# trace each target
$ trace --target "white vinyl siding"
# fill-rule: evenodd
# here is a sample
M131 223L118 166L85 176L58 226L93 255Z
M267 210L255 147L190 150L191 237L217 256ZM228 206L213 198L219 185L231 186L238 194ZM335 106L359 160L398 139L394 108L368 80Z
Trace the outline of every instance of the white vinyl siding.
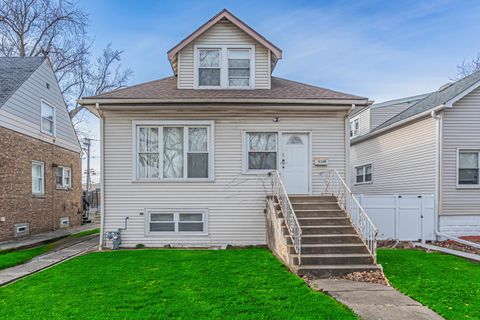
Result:
M44 167L44 163L39 161L33 161L32 164L32 176L31 174L32 182L32 194L35 195L44 195L45 175Z
M264 211L265 205L265 197L271 187L271 181L267 174L244 175L242 171L243 144L242 137L245 132L253 132L300 131L311 130L312 144L312 156L325 157L329 159L328 169L337 169L343 176L345 172L345 113L312 113L258 111L254 113L247 111L224 112L220 111L181 112L165 111L105 112L104 157L104 201L105 231L116 230L124 225L125 218L129 217L127 230L122 231L122 245L133 247L139 243L149 246L160 246L168 244L188 246L208 246L230 244L242 245L265 244L266 240ZM160 183L134 180L134 160L133 145L135 141L132 125L136 122L169 121L179 123L193 121L214 121L214 158L215 180L194 182L166 181ZM144 213L149 208L168 210L179 208L189 210L208 209L208 235L196 236L188 236L177 233L169 237L145 237L145 229L148 219ZM325 167L312 167L313 194L321 193L322 187L319 175ZM272 117L278 117L280 122L273 122Z
M194 48L204 46L252 46L253 50L255 63L254 68L251 69L252 73L251 77L254 81L251 86L259 89L270 89L270 56L270 51L262 45L257 42L243 31L228 21L221 21L213 26L193 42L181 50L178 54L178 87L182 89L193 89L195 85L194 57L196 53Z
M442 198L441 215L480 215L480 187L475 185L458 184L458 166L459 168L458 156L459 150L480 151L480 89L476 89L454 104L453 107L445 110L443 120L443 137L442 156L443 160L442 181Z
M80 146L72 124L55 76L49 64L46 60L17 90L5 103L0 109L0 125L6 128L46 142L52 143L59 146L76 152L80 152ZM55 137L41 131L41 108L42 100L55 107ZM49 90L46 86L47 82L50 86Z
M412 106L412 104L401 104L399 105L388 106L382 107L374 108L370 108L369 120L370 118L370 130L375 128L396 115L403 111Z
M352 192L359 194L416 194L430 194L435 191L435 153L436 131L435 122L430 116L379 135L368 140L353 144L350 151L352 176L356 176L354 172L355 167L363 164L374 163L375 179L374 183L354 185L355 180L352 181Z

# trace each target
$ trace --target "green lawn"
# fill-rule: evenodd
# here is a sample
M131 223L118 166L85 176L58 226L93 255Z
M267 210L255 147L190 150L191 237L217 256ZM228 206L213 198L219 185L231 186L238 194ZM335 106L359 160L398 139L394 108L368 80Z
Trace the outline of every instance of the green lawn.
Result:
M0 319L67 319L260 319L357 319L352 312L323 293L313 291L298 277L288 272L282 264L266 249L240 249L234 250L134 250L107 252L97 252L76 258L7 286L0 288Z
M78 238L94 234L99 233L99 228L96 229L88 230L73 234L70 235L66 238L61 239L55 242L47 244L43 244L32 248L16 250L0 251L0 270L8 268L27 262L35 257L45 253L55 248L63 242L69 239L74 238Z
M453 256L435 252L429 253L419 250L391 249L379 249L377 258L384 268L384 272L393 286L409 296L430 308L447 319L480 319L480 263L472 262Z

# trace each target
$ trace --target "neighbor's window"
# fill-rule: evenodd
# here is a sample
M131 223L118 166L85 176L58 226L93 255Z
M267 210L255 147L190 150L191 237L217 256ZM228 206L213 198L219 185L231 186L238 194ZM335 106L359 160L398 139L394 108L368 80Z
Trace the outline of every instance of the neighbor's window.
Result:
M198 66L199 64L198 72L199 80L198 82L199 86L208 86L213 87L220 86L221 82L221 59L220 49L200 49L198 57Z
M357 117L350 120L350 138L354 138L358 136L359 136L359 132L360 124L359 117Z
M139 126L137 133L137 178L142 179L181 179L210 178L209 168L211 159L209 138L210 126Z
M228 49L228 71L229 87L248 87L250 84L250 49Z
M56 184L57 188L71 188L71 168L69 167L57 167L56 170Z
M355 167L356 177L356 183L365 183L372 182L372 165L370 164L366 164L368 165L364 165Z
M55 129L55 112L54 107L43 101L41 103L41 131L45 133L47 133L51 135L54 135Z
M148 224L147 228L149 233L193 233L206 233L206 211L204 210L147 210Z
M479 185L479 166L480 168L479 161L480 157L479 156L479 151L463 150L459 150L458 179L458 185Z
M246 132L246 142L247 170L274 170L277 166L277 132Z
M32 194L37 195L43 195L44 193L44 164L43 162L33 161L32 164Z

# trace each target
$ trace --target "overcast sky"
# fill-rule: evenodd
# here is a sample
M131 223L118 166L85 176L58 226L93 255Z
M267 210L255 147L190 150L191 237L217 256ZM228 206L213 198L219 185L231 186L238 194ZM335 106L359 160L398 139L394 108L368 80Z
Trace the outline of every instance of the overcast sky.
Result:
M377 102L435 90L456 74L456 66L466 59L472 59L480 50L480 1L456 1L452 0L426 1L266 1L158 1L84 0L79 3L90 15L90 35L95 38L94 53L100 53L102 48L110 43L116 48L124 51L122 65L129 67L134 73L129 84L135 84L172 75L172 71L166 55L168 50L223 8L226 8L283 50L283 59L279 61L273 75L367 97ZM89 125L92 135L98 139L98 121L90 117ZM93 166L99 173L98 143L93 146Z

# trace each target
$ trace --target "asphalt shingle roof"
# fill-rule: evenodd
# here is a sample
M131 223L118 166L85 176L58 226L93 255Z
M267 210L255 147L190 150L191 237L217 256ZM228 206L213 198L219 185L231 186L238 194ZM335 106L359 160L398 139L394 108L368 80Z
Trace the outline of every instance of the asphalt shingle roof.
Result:
M470 75L453 83L444 89L433 92L404 111L391 118L373 130L373 132L410 117L446 103L454 98L469 88L476 83L480 81L480 70Z
M362 97L318 87L276 77L272 77L271 84L271 89L235 90L185 89L177 89L177 78L173 76L162 79L136 85L129 87L116 90L100 95L84 98L87 99L179 99L218 98L253 99L343 99L364 100L368 99Z
M45 60L47 58L41 57L0 57L0 108L29 77Z

